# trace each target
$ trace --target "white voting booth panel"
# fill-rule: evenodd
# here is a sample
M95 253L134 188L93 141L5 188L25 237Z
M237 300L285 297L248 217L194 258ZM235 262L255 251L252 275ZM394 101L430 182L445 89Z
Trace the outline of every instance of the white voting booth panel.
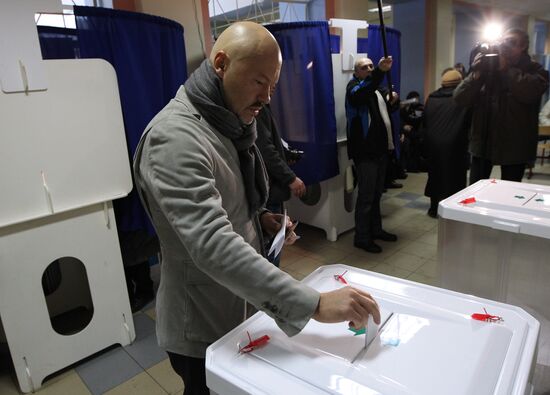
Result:
M340 174L330 179L320 183L321 197L315 205L309 205L294 197L287 204L287 209L291 217L307 224L323 229L326 233L328 241L337 241L338 235L354 227L354 208L356 195L353 191L353 177L351 173L351 162L348 158L346 144L346 126L345 99L346 87L353 74L353 65L357 57L366 56L366 54L356 54L357 48L357 29L365 29L369 26L365 21L334 19L330 21L332 27L341 27L342 49L340 54L332 54L333 83L335 103L335 114L337 130L338 152L337 151Z
M101 59L83 59L79 60L49 60L42 62L50 83L49 90L25 93L0 94L0 105L2 140L0 147L0 179L2 183L2 203L0 207L0 227L126 196L132 188L129 164L115 71L110 64Z
M127 345L136 338L124 278L112 206L110 202L106 208L102 203L0 229L0 312L7 340L21 389L25 392L38 389L45 377L113 344ZM58 334L52 327L41 282L43 272L50 263L61 257L74 257L82 262L86 271L92 300L93 316L87 326L78 333L67 335Z
M371 293L379 303L383 319L389 317L369 346L365 349L365 335L355 336L347 327L347 323L326 324L310 321L301 333L291 338L287 337L265 313L258 313L208 348L206 357L207 383L210 389L217 394L338 394L441 395L529 394L532 389L531 381L540 323L520 308L342 265L328 265L320 268L304 279L304 283L322 292L345 286L333 276L344 273L344 278L350 285ZM271 337L268 343L246 354L240 353L239 348L248 343L247 331L253 339L265 335ZM471 313L483 313L483 308L503 318L502 322L495 323L472 320Z
M333 241L337 240L338 235L354 227L354 209L356 193L350 193L351 196L346 196L346 177L346 173L341 169L346 169L351 173L351 162L347 158L346 143L341 141L338 145L338 151L339 167L341 171L337 176L320 183L320 197L318 202L313 205L309 205L294 197L287 202L286 206L289 214L293 219L323 229L326 233L327 240ZM349 199L349 211L346 207L346 199Z
M0 316L21 390L25 393L39 389L45 377L113 344L128 345L135 335L124 275L111 200L128 195L132 187L131 177L116 75L110 64L100 59L42 61L34 19L35 11L50 11L56 1L11 1L0 2L0 128L2 139L0 146L0 181L3 188L0 209ZM84 307L94 311L84 327L65 332L54 329L53 320L73 307ZM47 297L42 282L46 268L54 262L59 262L60 283ZM88 282L81 285L71 276L77 273ZM68 292L60 297L61 290Z
M541 335L539 363L550 365L550 263L550 187L538 185L498 180L481 180L441 202L439 206L438 256L441 266L441 282L443 287L520 306L536 317L541 323Z

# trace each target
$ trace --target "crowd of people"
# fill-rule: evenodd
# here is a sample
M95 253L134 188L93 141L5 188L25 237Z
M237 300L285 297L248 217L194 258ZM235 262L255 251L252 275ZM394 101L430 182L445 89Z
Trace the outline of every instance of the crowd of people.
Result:
M330 292L321 293L303 284L278 268L278 259L266 253L274 234L282 228L285 201L293 195L299 197L306 193L306 184L293 172L269 105L281 69L282 55L276 40L263 26L250 22L238 22L226 29L218 38L209 56L179 89L175 97L148 125L137 148L133 168L136 187L158 235L162 259L160 284L156 300L157 334L160 346L166 350L173 368L185 382L185 394L207 394L204 357L207 347L236 326L256 309L267 313L287 335L291 336L301 331L310 319L326 323L347 321L355 329L364 327L370 314L378 324L381 312L371 294L349 286ZM520 181L527 164L535 159L540 98L548 87L548 73L527 56L528 36L515 28L505 33L496 69L488 69L482 54L476 55L468 73L460 63L443 72L439 89L431 93L423 104L419 92L410 92L401 103L397 93L387 90L383 82L393 63L392 57L384 57L376 64L369 58L356 59L353 76L346 88L347 148L356 170L358 194L355 210L354 246L370 253L379 253L383 250L376 240L396 241L398 236L383 229L379 202L385 189L399 185L394 180L407 178L407 172L428 171L426 194L431 200L429 215L436 216L438 202L466 186L467 169L471 168L470 183L489 176L492 165L501 165L503 179ZM402 123L399 141L394 141L391 114L399 110ZM290 236L295 225L288 218L287 229ZM396 155L395 144L401 144L400 157ZM132 261L144 262L140 255Z
M550 121L550 104L545 105L539 115L541 98L548 89L548 72L528 56L529 36L521 29L509 29L503 36L496 55L491 53L491 59L483 50L472 54L472 63L468 72L460 62L444 70L441 77L441 87L430 94L424 104L420 99L420 94L415 91L409 92L401 102L400 115L401 124L400 141L401 148L397 171L404 179L408 172L428 172L428 178L424 194L430 198L430 207L427 214L435 219L439 202L466 187L468 170L470 170L469 184L490 177L493 165L501 165L501 179L521 182L527 166L534 163L537 154L538 126ZM378 109L361 110L362 103L357 103L356 97L366 97L381 84L379 71L364 74L360 68L364 62L373 62L361 59L356 62L354 77L348 86L346 99L352 108L346 112L348 117L348 146L362 154L350 153L357 169L363 166L364 159L358 159L359 155L364 155L376 145L367 141L369 134L382 136L383 126L375 121ZM359 195L356 207L362 210L365 206L377 218L379 195L365 203L360 169L358 172ZM356 215L356 243L361 234L366 215ZM356 138L362 134L368 148L361 147ZM385 108L390 112L395 110L395 102ZM366 251L374 252L381 251L371 245ZM386 175L390 175L396 171L388 166ZM371 189L376 185L372 180L368 180ZM390 143L387 148L391 152L393 148ZM378 224L370 226L382 229Z

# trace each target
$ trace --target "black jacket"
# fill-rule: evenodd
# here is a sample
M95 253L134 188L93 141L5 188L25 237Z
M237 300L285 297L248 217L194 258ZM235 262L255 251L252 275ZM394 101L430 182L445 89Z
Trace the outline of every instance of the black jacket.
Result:
M471 121L471 110L460 106L453 100L453 92L456 87L444 87L430 94L425 105L423 125L424 151L427 157L429 178L426 187L425 194L439 201L466 187L466 174L468 166L468 137Z
M475 156L490 160L495 165L510 165L527 163L535 160L538 137L538 115L541 96L548 88L548 73L540 64L533 62L527 54L523 54L518 63L504 71L486 72L475 81L471 72L453 93L455 99L460 105L473 108L473 115L470 139L470 152Z
M282 203L290 198L290 191L289 184L295 180L296 176L294 172L290 168L285 157L283 145L275 123L273 119L270 107L267 104L260 112L256 118L257 134L258 134L256 143L261 153L266 166L269 178L269 194L268 203Z
M348 157L353 160L358 161L370 158L376 158L387 154L388 150L388 138L386 128L379 109L377 96L375 92L379 89L385 101L388 90L379 87L384 77L384 73L377 66L369 78L362 81L354 77L348 84L346 90L347 143ZM388 115L392 110L388 108Z

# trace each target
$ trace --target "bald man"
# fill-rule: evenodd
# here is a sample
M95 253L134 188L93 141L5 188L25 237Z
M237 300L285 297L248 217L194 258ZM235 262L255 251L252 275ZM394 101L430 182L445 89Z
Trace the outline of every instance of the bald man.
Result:
M162 251L161 280L156 302L157 334L160 346L166 349L174 369L184 380L186 394L207 394L204 361L206 348L241 322L247 315L247 301L273 318L279 327L289 336L299 333L311 318L324 322L349 321L356 329L364 326L370 313L379 323L379 307L368 293L348 287L327 293L320 293L302 284L270 263L262 255L262 231L274 232L280 227L280 218L263 209L267 196L265 167L255 145L256 133L255 118L265 104L269 103L271 90L278 80L282 59L276 40L264 27L250 22L233 24L220 35L210 55L178 91L175 98L150 122L143 134L134 159L135 180L141 196L159 236Z

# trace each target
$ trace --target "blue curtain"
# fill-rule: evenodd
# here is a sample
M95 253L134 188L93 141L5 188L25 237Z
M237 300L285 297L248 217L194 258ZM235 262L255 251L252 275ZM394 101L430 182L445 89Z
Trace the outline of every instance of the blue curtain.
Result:
M76 29L61 28L46 26L37 26L40 45L43 59L67 59L80 57L79 54L79 47Z
M272 108L282 136L294 148L305 151L305 155L294 167L295 172L308 185L334 177L338 174L335 109L332 79L332 65L328 24L325 20L318 22L299 22L267 25L266 27L277 38L283 57L283 64L279 82L272 100Z
M330 35L330 40L331 52L332 54L336 54L340 53L340 38L342 38L338 35ZM366 38L362 38L358 37L357 40L357 53L366 53L367 51L367 45L368 39Z
M386 39L388 54L393 57L393 62L391 70L391 78L394 92L400 92L401 58L400 38L401 34L398 30L386 27ZM367 53L369 57L376 65L384 55L381 29L379 25L369 25L368 30ZM400 154L400 142L399 138L400 130L400 123L399 110L391 113L394 141L398 158Z
M182 26L174 21L159 17L124 11L92 7L74 6L74 10L81 58L102 58L111 63L116 70L130 161L133 156L141 135L148 122L173 98L178 88L187 79L186 60ZM114 201L117 225L120 231L148 230L153 233L153 229L134 189L128 197Z
M331 34L330 37L330 42L331 54L336 54L340 52L340 36Z
M368 51L368 38L364 38L358 37L357 40L357 53L367 53ZM370 30L369 33L370 35Z

